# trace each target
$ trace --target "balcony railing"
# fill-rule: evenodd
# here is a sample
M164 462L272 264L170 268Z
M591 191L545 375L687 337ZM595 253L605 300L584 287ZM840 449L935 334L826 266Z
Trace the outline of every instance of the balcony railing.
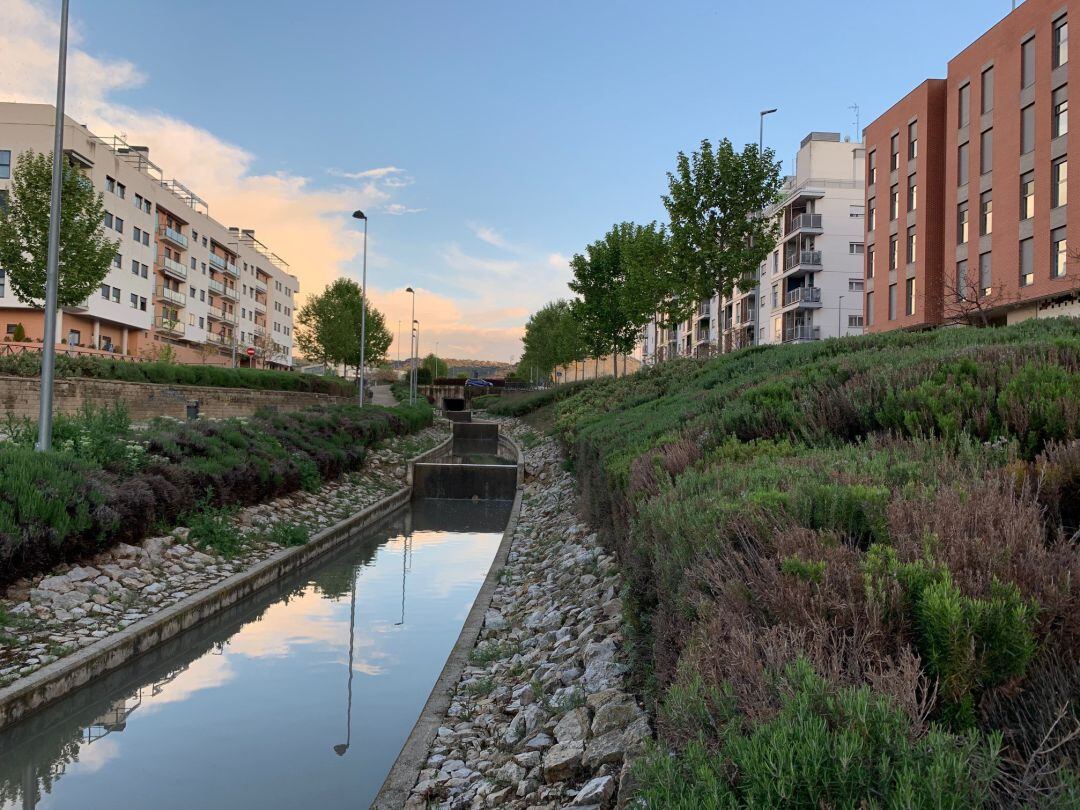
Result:
M240 272L238 268L235 264L227 263L224 268L224 270L226 273L234 278L239 278Z
M785 342L797 341L819 340L821 331L820 327L807 325L795 325L797 326L788 327L785 332Z
M803 229L810 229L821 230L823 226L822 214L804 213L793 217L790 226L789 233Z
M184 335L185 330L185 326L182 321L162 315L158 315L154 317L153 324L154 328L158 331L178 336Z
M230 312L222 308L211 307L208 311L208 317L211 319L220 321L234 325L236 325L238 321L235 312Z
M189 241L187 237L179 231L173 228L166 226L161 226L158 230L158 236L171 242L175 245L185 250L188 248Z
M802 251L797 251L786 257L785 267L788 271L799 266L822 266L822 252L815 250L804 250Z
M163 286L156 291L158 298L181 307L185 307L187 295L183 293Z
M256 279L254 286L257 291L261 293L266 293L268 290L266 283L260 280Z
M188 268L181 263L163 256L160 263L161 269L167 274L181 280L186 280L188 275Z
M801 287L795 289L789 290L785 298L785 305L790 305L799 304L804 305L821 304L821 288L813 287Z
M709 318L711 315L711 302L706 302L699 304L698 309L698 318Z
M231 347L232 343L231 337L223 334L219 334L211 332L208 332L206 342L217 345L227 347Z
M227 264L225 259L217 254L211 253L209 257L210 264L214 267L220 270L224 270Z
M254 303L254 308L256 312L261 314L265 314L267 310L266 304L256 299Z
M739 313L739 321L740 325L752 324L756 322L757 311L756 308L749 308Z
M208 289L212 294L219 295L224 295L225 291L225 286L222 282L212 279L208 279Z

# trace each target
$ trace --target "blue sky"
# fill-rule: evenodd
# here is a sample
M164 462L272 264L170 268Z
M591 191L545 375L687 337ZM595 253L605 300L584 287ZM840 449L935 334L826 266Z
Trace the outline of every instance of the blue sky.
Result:
M860 104L863 126L927 76L944 76L946 61L1009 11L1009 2L911 0L903 4L847 1L742 3L605 1L532 3L482 0L395 2L196 0L168 4L131 0L72 0L81 51L105 64L131 63L141 80L116 82L98 93L109 104L131 111L156 111L211 134L248 154L247 174L301 178L306 193L330 189L344 210L352 182L359 202L371 206L372 252L368 269L373 297L395 321L405 303L394 291L412 283L426 293L417 303L444 355L480 354L503 360L518 352L516 338L528 312L565 289L565 260L617 221L662 219L661 195L678 149L692 150L702 137L755 141L760 108L781 108L766 124L766 141L787 162L810 129L855 133L853 102ZM307 256L286 255L310 289L359 266L353 238L332 260L310 268ZM56 0L12 0L55 14ZM394 168L378 177L341 177ZM184 180L184 166L168 166L169 171ZM333 203L318 216L333 220Z

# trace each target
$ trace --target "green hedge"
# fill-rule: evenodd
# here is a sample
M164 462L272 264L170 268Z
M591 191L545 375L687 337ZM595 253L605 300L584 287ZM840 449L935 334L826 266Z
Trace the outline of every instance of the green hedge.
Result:
M97 552L120 542L137 542L162 525L167 525L196 508L254 504L303 488L308 489L360 466L370 446L389 436L415 431L432 423L432 412L426 403L389 409L376 406L326 405L288 413L261 411L251 418L185 423L159 420L144 432L116 433L110 443L94 430L95 418L60 422L69 439L54 445L58 450L40 455L32 450L32 431L24 431L18 440L0 444L0 585Z
M223 387L263 390L274 390L328 394L338 396L351 396L355 388L346 381L331 377L265 369L233 368L215 365L197 365L157 362L128 362L93 356L72 356L58 354L56 361L56 374L61 377L78 377L146 383ZM18 354L0 356L0 375L31 377L40 376L40 354L36 352L22 352Z
M474 406L485 409L494 414L504 416L519 417L560 401L579 392L589 385L592 381L577 381L542 390L523 393L506 393L497 396L491 395L474 400ZM483 399L483 404L477 401Z
M1080 320L1052 318L999 329L958 328L749 349L705 361L678 360L624 378L594 381L555 403L555 426L573 453L587 513L622 562L627 635L634 681L655 711L662 744L642 772L642 794L652 806L876 806L907 795L901 806L921 806L929 788L939 806L1039 805L1076 799L1080 745L1060 730L1080 723L1080 587ZM863 706L858 739L845 738L845 706ZM1021 764L1060 741L1034 776ZM804 673L795 685L790 667L808 667L823 686ZM986 768L1004 773L991 789Z

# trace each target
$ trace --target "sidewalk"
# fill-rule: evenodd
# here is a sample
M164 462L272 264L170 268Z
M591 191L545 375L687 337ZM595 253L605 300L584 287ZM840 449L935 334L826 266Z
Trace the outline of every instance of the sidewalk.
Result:
M392 393L390 385L376 385L372 387L373 396L372 404L389 407L393 407L398 404Z

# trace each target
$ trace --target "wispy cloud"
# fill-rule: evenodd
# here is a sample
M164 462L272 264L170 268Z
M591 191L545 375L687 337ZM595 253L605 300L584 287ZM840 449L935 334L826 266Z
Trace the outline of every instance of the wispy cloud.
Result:
M399 183L403 180L404 170L394 166L389 166L353 172L349 172L336 169L331 169L327 172L334 176L354 180L384 180L388 182L397 175Z
M384 207L385 213L397 216L409 214L420 213L427 209L421 208L412 208L400 203L391 203Z
M469 223L468 227L479 240L495 247L510 251L511 247L504 237L494 228L484 225L473 223Z

